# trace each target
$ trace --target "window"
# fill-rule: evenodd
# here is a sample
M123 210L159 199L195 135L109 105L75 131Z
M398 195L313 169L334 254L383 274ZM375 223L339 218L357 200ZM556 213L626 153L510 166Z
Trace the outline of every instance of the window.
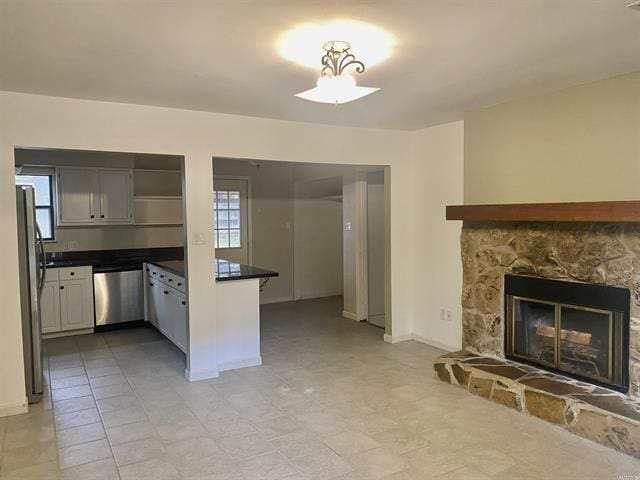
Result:
M37 223L40 228L44 240L54 240L54 221L53 186L53 172L49 173L23 173L16 175L16 185L28 185L33 186L35 191L36 219Z
M241 248L241 234L240 191L234 190L216 190L214 193L214 230L215 248Z

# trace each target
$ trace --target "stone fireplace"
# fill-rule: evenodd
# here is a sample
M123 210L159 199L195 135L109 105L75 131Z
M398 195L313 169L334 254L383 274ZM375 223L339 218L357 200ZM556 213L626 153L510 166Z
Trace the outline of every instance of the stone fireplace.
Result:
M640 223L613 222L539 221L496 221L473 218L464 220L461 236L461 254L463 270L462 303L463 351L443 355L433 365L440 379L462 387L475 394L562 426L569 431L640 458ZM500 214L502 206L463 206L452 208L489 211L491 215ZM516 213L538 212L536 205L526 205ZM551 214L557 204L542 204Z
M617 287L618 295L624 297L626 292L630 300L626 306L624 298L611 308L601 302L593 306L603 317L612 312L612 324L629 332L625 339L619 334L623 359L618 363L626 365L628 380L618 382L617 390L626 390L630 396L640 398L640 225L620 223L486 223L464 222L461 238L461 248L463 268L463 348L471 352L505 359L506 317L507 309L514 307L505 304L505 279L515 275L573 283L592 290L584 294L593 298L596 287ZM562 299L553 297L545 309L543 303L519 302L515 304L521 313L535 310L547 317L546 324L541 320L537 332L554 335L556 311L562 303ZM587 306L588 301L575 299L581 294L573 292L565 303L564 315L569 323L571 316L585 318L585 310L579 313L570 310L571 306ZM523 293L520 297L529 298L521 284L517 293ZM629 316L629 326L624 326L626 311ZM591 378L596 384L612 383ZM554 368L557 362L548 360L549 367ZM589 374L581 376L589 382ZM581 329L568 328L576 332Z

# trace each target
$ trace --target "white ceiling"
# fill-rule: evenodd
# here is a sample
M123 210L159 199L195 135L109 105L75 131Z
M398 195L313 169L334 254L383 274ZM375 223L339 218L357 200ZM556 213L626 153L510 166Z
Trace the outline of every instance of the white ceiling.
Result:
M159 1L137 0L0 0L0 89L60 96L175 107L301 121L395 129L415 129L462 118L464 110L561 88L640 69L640 12L624 7L630 0L311 0L170 0ZM279 34L302 22L337 19L348 18L374 23L396 35L398 46L389 60L368 70L357 80L363 85L381 87L382 91L352 103L339 106L311 103L292 95L315 85L317 73L281 59L275 49Z

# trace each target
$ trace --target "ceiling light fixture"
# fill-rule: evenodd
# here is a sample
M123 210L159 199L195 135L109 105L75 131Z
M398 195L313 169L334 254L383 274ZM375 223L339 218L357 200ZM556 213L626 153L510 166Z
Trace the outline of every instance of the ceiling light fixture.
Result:
M350 52L351 44L345 41L329 41L322 46L325 52L321 59L321 67L320 76L315 87L297 94L295 96L308 100L321 103L342 104L361 98L379 90L379 88L357 86L354 78L350 74L351 70L361 75L365 70L364 62L356 59L355 55Z

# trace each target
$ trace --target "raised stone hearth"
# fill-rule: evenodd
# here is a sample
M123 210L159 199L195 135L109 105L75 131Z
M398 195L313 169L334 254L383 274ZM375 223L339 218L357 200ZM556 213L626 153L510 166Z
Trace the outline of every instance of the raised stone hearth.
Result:
M530 275L542 278L607 285L628 288L631 293L630 317L629 396L640 400L640 223L583 223L565 222L561 223L513 222L464 222L461 238L463 273L462 305L463 309L463 348L469 352L499 359L504 358L504 274ZM488 385L479 380L473 385L474 391L486 391ZM546 409L551 400L540 400L541 409ZM507 403L511 401L506 393L497 393ZM566 422L565 418L556 417L557 423Z
M562 427L574 433L627 454L640 458L640 402L625 395L514 362L476 355L465 351L443 355L433 364L439 380L463 387L472 393L509 407L535 416Z

